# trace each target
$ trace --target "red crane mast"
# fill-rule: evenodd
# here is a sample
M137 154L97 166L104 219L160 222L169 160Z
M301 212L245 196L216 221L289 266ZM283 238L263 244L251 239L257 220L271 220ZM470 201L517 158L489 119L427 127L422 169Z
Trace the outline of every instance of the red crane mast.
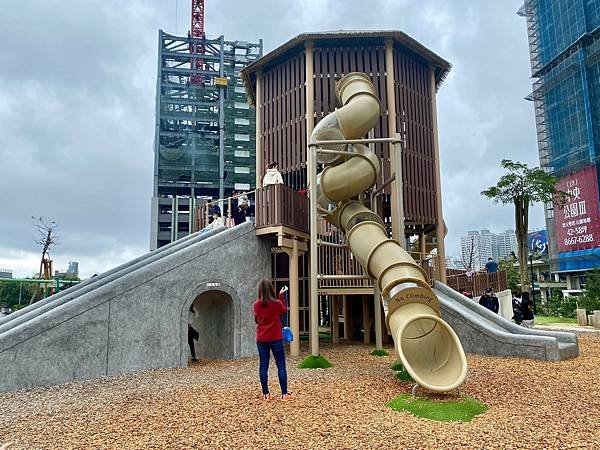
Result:
M191 0L191 37L194 38L205 39L204 22L204 0ZM204 45L196 44L190 44L190 53L192 54L191 63L191 68L194 70L204 70L204 59L195 55L203 55L205 51ZM203 75L191 75L191 84L203 84Z

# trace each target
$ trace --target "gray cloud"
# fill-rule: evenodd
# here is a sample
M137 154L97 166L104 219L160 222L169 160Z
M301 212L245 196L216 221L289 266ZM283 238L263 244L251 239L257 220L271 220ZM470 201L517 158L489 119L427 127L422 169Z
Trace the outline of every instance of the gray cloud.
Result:
M189 26L189 0L177 0L177 18L174 1L87 1L83 2L7 0L0 11L0 68L0 191L3 197L0 225L0 266L14 267L20 276L34 272L37 252L32 240L31 215L44 215L60 222L62 239L53 256L57 268L64 268L68 259L78 259L84 275L102 271L148 249L156 66L157 29L185 34ZM504 156L536 164L537 156L532 105L522 99L530 90L525 21L514 13L523 1L486 2L426 0L419 2L392 0L375 2L330 0L267 1L251 2L206 0L207 35L225 34L226 38L256 41L263 37L266 52L304 31L348 29L401 29L453 63L454 68L438 94L438 106L445 216L449 229L448 254L457 254L459 236L468 229L487 227L498 231L513 227L511 208L498 208L478 194L501 176L498 163ZM544 224L540 207L530 220L534 227Z

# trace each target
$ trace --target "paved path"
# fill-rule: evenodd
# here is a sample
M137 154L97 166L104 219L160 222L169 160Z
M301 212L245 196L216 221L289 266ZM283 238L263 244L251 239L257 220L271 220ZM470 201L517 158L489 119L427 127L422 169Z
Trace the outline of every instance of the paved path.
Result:
M589 326L581 326L573 324L559 323L554 324L536 325L535 324L535 328L540 329L554 331L561 331L581 333L600 333L600 329Z

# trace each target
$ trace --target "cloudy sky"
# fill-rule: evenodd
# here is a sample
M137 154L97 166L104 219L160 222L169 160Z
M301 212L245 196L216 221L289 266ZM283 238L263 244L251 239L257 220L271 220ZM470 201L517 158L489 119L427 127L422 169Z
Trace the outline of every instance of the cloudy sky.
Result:
M32 215L50 217L60 224L60 243L52 254L56 269L65 270L68 260L78 260L82 277L105 270L147 251L149 244L150 199L152 192L153 137L157 43L158 29L185 35L189 27L190 0L3 0L0 17L0 267L13 269L15 276L31 275L37 271L38 249L33 242ZM453 63L453 69L439 92L438 106L445 218L449 228L447 254L458 255L459 236L469 229L488 228L496 232L514 227L511 208L496 206L478 194L501 176L498 164L503 157L538 164L532 104L522 99L531 91L525 21L515 14L523 0L384 0L294 0L218 1L206 0L206 30L209 38L223 34L227 39L256 41L263 37L266 53L301 32L346 29L400 29ZM542 210L538 206L529 220L534 228L543 226Z

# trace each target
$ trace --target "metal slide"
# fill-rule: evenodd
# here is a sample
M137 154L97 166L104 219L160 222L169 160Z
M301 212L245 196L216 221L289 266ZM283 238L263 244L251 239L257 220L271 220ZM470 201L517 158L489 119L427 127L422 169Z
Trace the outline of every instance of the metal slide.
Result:
M350 200L375 184L380 167L378 159L372 150L363 145L351 144L326 144L318 148L328 150L347 151L351 154L317 153L318 162L326 166L317 179L317 200L319 207L330 212L324 218L345 232L349 248L367 273L377 280L383 303L387 325L392 334L396 349L405 368L418 384L433 391L442 392L453 390L464 382L467 372L467 362L461 343L452 328L441 318L438 300L427 282L427 276L397 241L388 238L382 218L358 202ZM336 83L336 93L341 107L324 118L317 124L311 136L311 142L358 139L364 137L375 124L380 117L380 104L370 79L364 73L350 73Z
M465 351L478 354L494 356L508 356L530 358L551 361L558 361L577 357L579 353L577 336L573 333L524 328L494 313L479 305L477 301L468 298L441 283L435 282L434 291L438 297L442 316L452 327L461 339Z
M19 310L0 319L0 335L26 322L110 283L114 282L122 277L159 259L169 255L183 248L226 230L228 228L222 227L205 233L197 232L175 241L156 250L149 252L108 271L101 274Z

